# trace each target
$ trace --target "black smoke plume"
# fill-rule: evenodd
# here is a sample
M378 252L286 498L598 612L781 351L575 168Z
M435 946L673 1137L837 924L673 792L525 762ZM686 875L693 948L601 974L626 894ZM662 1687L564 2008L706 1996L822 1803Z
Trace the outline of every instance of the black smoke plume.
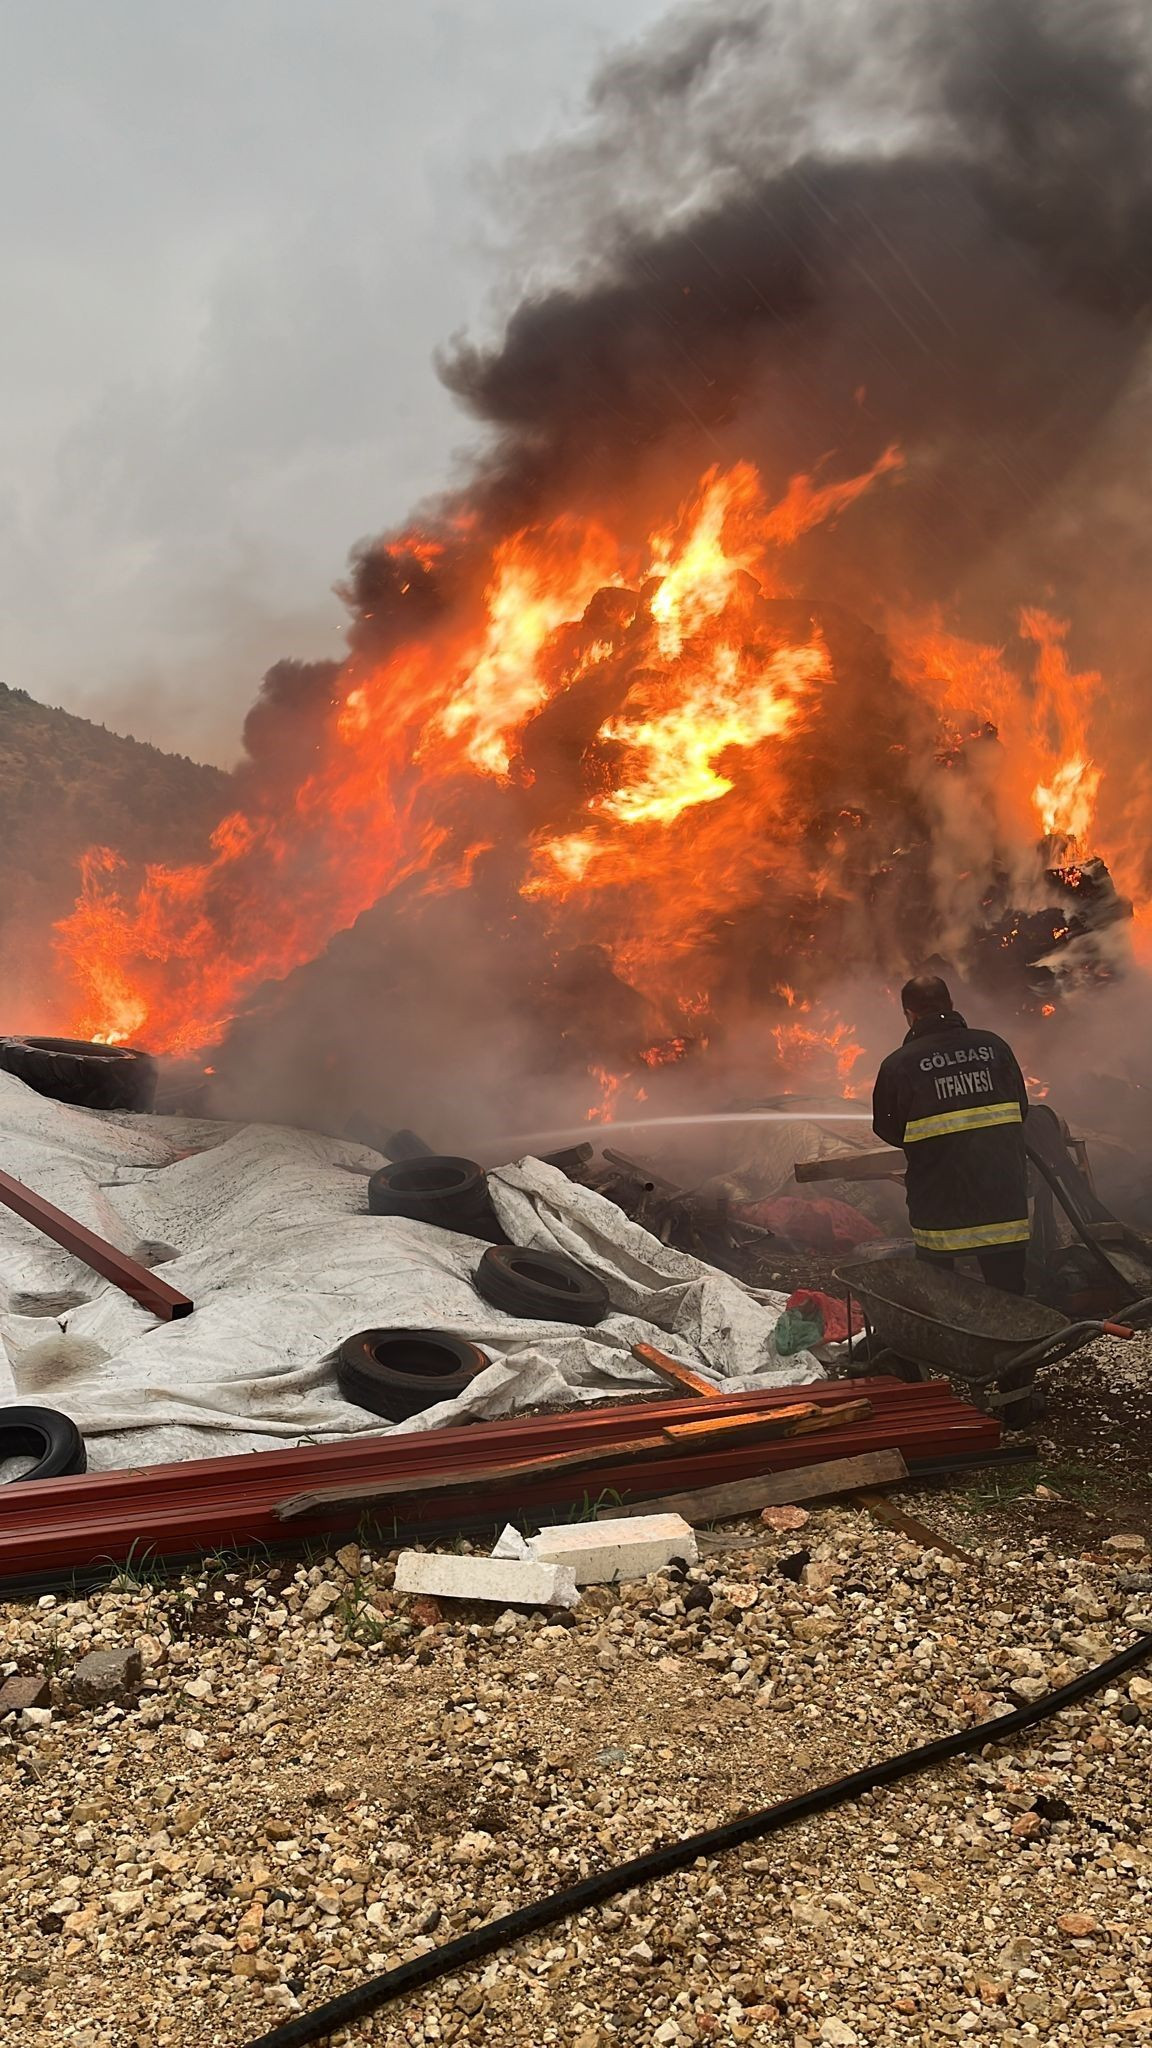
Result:
M420 519L442 542L436 561L408 556L394 536L360 550L348 580L353 654L380 656L473 588L496 536L553 512L610 508L625 535L710 463L750 457L780 484L831 459L839 476L864 469L894 442L907 458L901 482L854 507L851 544L814 530L790 557L796 584L862 622L879 623L877 603L960 605L966 631L1003 636L1007 606L1058 588L1087 661L1105 655L1124 681L1131 642L1116 626L1132 569L1115 542L1103 558L1086 522L1116 482L1095 468L1126 417L1144 369L1152 304L1152 184L1147 20L1133 10L1013 0L805 7L752 0L744 6L695 8L611 62L592 86L584 131L508 174L506 198L537 275L495 343L458 341L440 372L483 432L470 480ZM410 1122L425 1114L445 1140L467 1119L523 1126L556 1091L596 1053L608 1061L643 1023L594 952L556 961L522 906L510 921L507 859L497 854L470 892L414 919L407 903L382 904L238 1024L217 1064L244 1096L260 1072L263 1107L327 1117L355 1098ZM273 787L307 765L342 683L329 666L279 666L250 717L248 782ZM888 930L880 974L900 968L901 939ZM506 841L532 821L512 803L503 816ZM856 800L849 773L827 791L832 806Z

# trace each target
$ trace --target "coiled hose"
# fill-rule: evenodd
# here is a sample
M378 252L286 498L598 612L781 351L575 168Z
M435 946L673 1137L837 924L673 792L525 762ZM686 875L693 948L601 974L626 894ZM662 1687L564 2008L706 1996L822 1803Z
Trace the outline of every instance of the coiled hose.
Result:
M783 1802L643 1854L525 1906L377 1976L251 2042L248 2048L304 2048L370 2015L395 1998L469 1966L529 1934L643 1884L682 1870L697 1860L779 1832L794 1823L859 1799L862 1795L1029 1728L1102 1689L1152 1655L1152 1634L1143 1634L1124 1651L1039 1700L996 1719L947 1735Z

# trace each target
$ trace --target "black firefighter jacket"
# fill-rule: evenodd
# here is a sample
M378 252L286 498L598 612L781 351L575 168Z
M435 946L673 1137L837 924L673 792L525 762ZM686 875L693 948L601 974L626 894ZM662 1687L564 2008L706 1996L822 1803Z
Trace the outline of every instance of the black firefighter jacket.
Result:
M917 1020L901 1046L880 1067L873 1096L873 1129L883 1141L905 1149L907 1202L913 1238L925 1250L950 1254L1017 1244L1028 1240L1027 1164L1022 1127L1028 1104L1024 1079L1010 1047L993 1032L970 1029L957 1012Z

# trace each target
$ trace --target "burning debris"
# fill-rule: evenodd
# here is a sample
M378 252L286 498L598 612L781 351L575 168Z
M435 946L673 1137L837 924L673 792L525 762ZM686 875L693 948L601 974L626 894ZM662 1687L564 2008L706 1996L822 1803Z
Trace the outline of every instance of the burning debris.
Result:
M824 142L850 97L772 100L774 10L751 5L612 66L598 84L587 169L679 134L695 183L638 165L636 214L594 221L582 280L525 300L496 349L458 348L443 374L497 437L471 484L357 557L347 595L354 618L345 664L279 664L250 717L235 799L199 863L133 872L112 849L95 849L59 941L71 1029L199 1058L211 1046L215 1102L339 1122L356 1100L388 1113L379 1075L404 1072L403 1110L420 1119L456 1075L492 1128L531 1090L567 1112L602 1116L774 1069L849 1091L865 1047L840 1013L843 986L888 981L928 955L1034 1017L1123 962L1126 904L1103 859L1123 850L1092 735L1103 679L1070 659L1070 627L1031 600L1049 579L1033 567L1009 606L980 585L990 550L1009 557L1128 386L1152 308L1140 64L1020 1L1004 9L948 8L892 55L908 146L870 115L855 156Z

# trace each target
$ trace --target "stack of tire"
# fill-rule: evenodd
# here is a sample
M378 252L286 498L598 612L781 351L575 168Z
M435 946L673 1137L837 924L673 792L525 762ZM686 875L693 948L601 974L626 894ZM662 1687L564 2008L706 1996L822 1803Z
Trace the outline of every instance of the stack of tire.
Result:
M609 1297L603 1282L560 1253L508 1245L491 1203L485 1174L477 1162L460 1156L423 1154L390 1163L373 1174L367 1191L370 1214L408 1218L489 1242L473 1277L478 1293L492 1306L512 1317L592 1326L609 1313ZM335 1366L341 1392L352 1403L395 1423L463 1392L490 1361L479 1346L445 1331L378 1329L355 1333L340 1345Z
M601 1280L561 1253L510 1245L495 1214L482 1167L464 1156L426 1154L389 1163L371 1176L368 1191L369 1210L372 1214L401 1216L490 1241L474 1276L477 1291L493 1306L512 1316L592 1326L609 1313L609 1296Z
M157 1065L148 1053L127 1046L52 1037L7 1036L0 1039L0 1069L17 1077L40 1094L62 1102L95 1110L149 1112L153 1108L157 1083Z
M139 1049L66 1038L10 1035L0 1038L0 1071L9 1073L45 1097L76 1106L103 1111L149 1112L153 1106L157 1083L156 1061ZM87 1462L84 1440L72 1420L58 1411L36 1406L0 1407L0 1464L12 1459L32 1459L32 1465L16 1475L20 1483L56 1479L85 1473Z

